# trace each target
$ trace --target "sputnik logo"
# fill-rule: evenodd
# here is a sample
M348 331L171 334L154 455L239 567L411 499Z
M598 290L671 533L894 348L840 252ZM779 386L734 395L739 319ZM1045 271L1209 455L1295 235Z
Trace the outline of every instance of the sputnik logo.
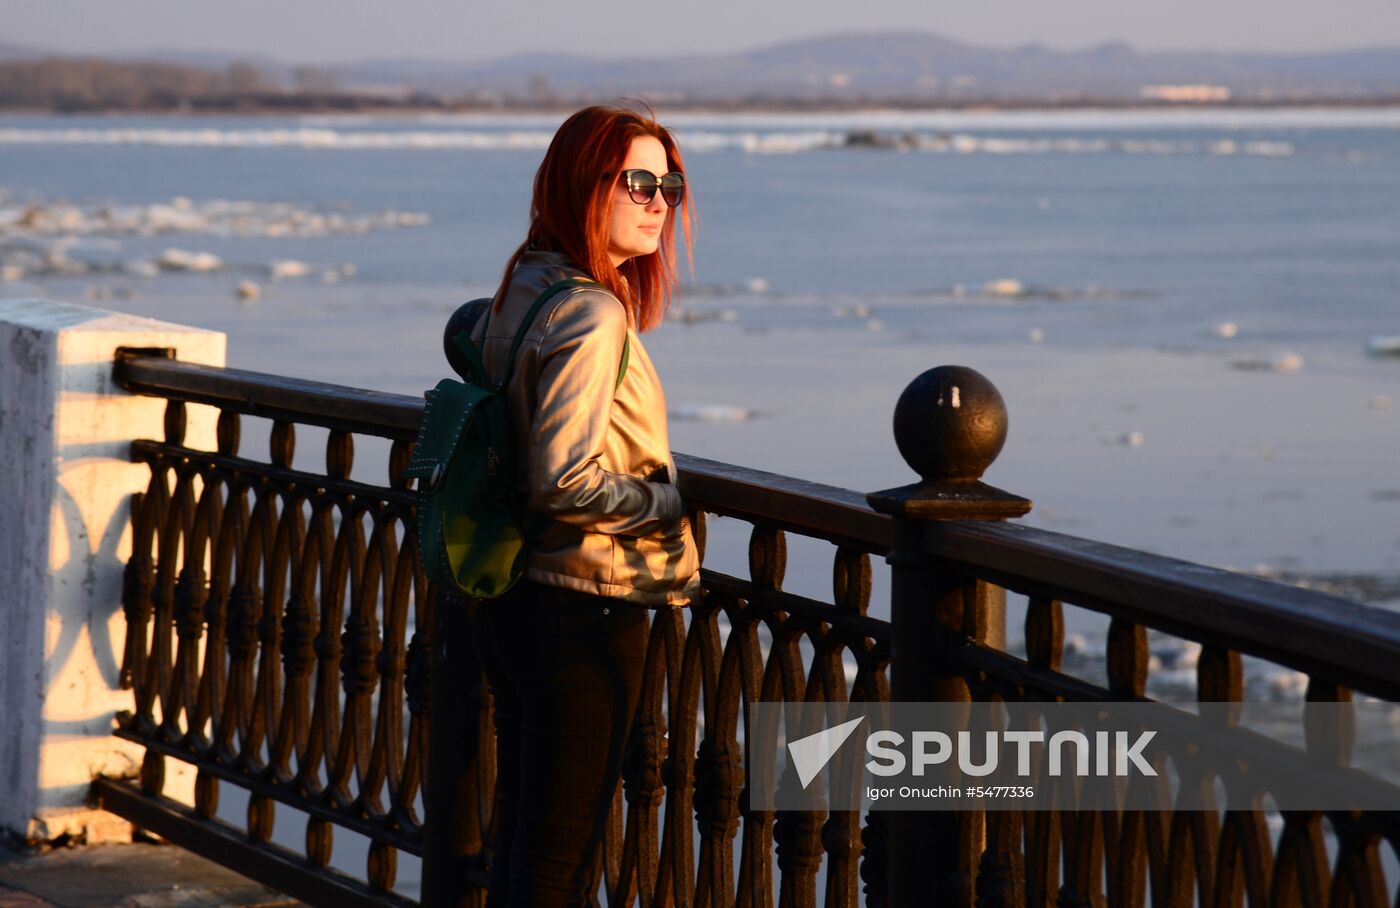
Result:
M787 746L804 791L809 784L828 763L865 717L861 716L811 735L789 742Z

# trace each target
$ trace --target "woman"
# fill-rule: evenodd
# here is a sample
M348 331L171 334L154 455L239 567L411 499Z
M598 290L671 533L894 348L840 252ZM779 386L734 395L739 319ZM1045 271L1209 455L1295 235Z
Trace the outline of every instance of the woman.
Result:
M590 107L573 114L557 131L535 178L528 236L508 264L489 316L474 331L489 373L500 381L518 328L537 298L560 281L577 277L595 283L558 290L537 312L518 352L506 392L525 473L517 478L526 492L533 538L523 579L506 595L482 604L481 644L494 701L498 749L498 826L489 907L588 904L598 885L593 868L638 698L648 630L647 608L685 605L698 588L698 555L684 509L669 448L662 384L636 333L659 325L675 282L675 232L678 221L689 244L683 163L673 137L648 114L613 107Z

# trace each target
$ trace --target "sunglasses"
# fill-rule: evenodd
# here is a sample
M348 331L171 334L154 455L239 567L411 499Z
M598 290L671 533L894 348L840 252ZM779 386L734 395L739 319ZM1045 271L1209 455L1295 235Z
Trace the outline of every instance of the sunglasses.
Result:
M621 171L621 176L625 182L630 198L634 203L642 205L649 204L654 198L659 188L665 205L673 208L679 205L684 195L685 185L684 173L673 171L659 177L646 169L629 169Z

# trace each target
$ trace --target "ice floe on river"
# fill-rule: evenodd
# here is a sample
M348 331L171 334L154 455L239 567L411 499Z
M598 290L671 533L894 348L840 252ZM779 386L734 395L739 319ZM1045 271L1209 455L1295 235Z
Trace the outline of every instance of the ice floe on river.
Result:
M744 407L720 404L680 405L671 409L668 415L672 420L715 423L742 422L755 418L758 414Z
M317 206L285 202L242 201L219 199L197 202L181 196L155 204L115 204L80 205L65 201L18 203L0 194L0 237L118 236L153 236L167 234L256 237L317 237L361 235L378 230L418 227L429 224L427 213L391 210L360 214Z
M1238 359L1231 362L1231 367L1238 370L1251 371L1278 372L1297 372L1303 367L1304 359L1300 354L1292 351L1280 351L1271 354Z
M315 238L362 235L375 231L424 227L430 220L426 213L388 209L361 214L335 206L219 199L198 202L179 195L165 202L145 204L106 203L85 205L64 201L22 200L0 188L0 281L16 282L30 278L112 274L149 279L168 272L205 273L237 269L262 271L273 281L319 274L327 284L355 274L353 264L327 268L284 258L264 263L232 265L212 252L171 246L153 257L122 259L122 239L169 236L288 238ZM239 292L244 299L256 296Z
M1228 138L1193 140L1084 135L981 135L960 131L889 130L858 128L821 128L790 130L722 130L690 128L680 130L681 143L689 153L736 151L748 154L794 154L832 150L887 151L944 154L1040 155L1053 154L1185 155L1287 157L1296 151L1288 141ZM498 151L503 150L542 151L552 138L552 130L514 129L372 129L305 127L281 128L178 128L156 127L81 128L0 128L0 145L123 145L259 149L291 147L320 150Z

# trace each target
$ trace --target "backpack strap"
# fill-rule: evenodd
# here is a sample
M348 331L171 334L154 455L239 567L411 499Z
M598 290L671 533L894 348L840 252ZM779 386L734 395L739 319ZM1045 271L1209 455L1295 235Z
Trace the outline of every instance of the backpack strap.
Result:
M600 283L581 277L570 277L552 284L541 293L532 304L516 333L509 354L506 374L497 387L502 388L508 384L512 376L516 354L543 304L560 291L574 287L590 286L605 289ZM630 357L630 336L625 335L614 392L620 387L626 375ZM452 339L456 346L470 357L474 354L479 355L467 332L461 332ZM494 303L485 312L482 334L484 339L489 328L489 322Z
M498 387L504 387L508 385L513 373L516 354L535 319L539 311L547 301L560 291L578 286L589 286L602 288L601 284L586 278L573 277L561 280L549 286L534 301L520 325L514 338L510 351L505 375Z
M620 360L619 370L614 389L614 394L619 389L626 375L629 362L630 346L630 335L625 335L623 348Z

